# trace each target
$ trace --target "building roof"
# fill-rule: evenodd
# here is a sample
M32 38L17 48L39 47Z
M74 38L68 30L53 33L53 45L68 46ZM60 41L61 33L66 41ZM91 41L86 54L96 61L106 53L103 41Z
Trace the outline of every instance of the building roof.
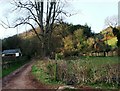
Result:
M8 49L10 50L5 50L1 53L6 54L12 54L17 53L21 53L20 49Z

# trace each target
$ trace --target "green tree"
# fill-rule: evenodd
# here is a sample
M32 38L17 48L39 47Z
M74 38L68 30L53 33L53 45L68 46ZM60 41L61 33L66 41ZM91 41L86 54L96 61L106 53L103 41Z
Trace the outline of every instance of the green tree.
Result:
M89 37L93 36L93 34L91 30L91 26L90 28L86 23L83 28L84 30L84 36L88 38Z
M95 39L91 37L90 36L87 40L88 48L87 48L89 52L93 52L94 51L94 47L93 47L95 43Z
M2 46L3 50L8 49L20 48L20 46L22 39L16 35L15 36L6 38L2 40Z
M117 40L117 46L120 47L120 27L116 28L113 28L113 33L117 38L118 42Z
M79 51L81 50L83 46L83 42L85 39L83 33L83 29L79 29L75 31L74 34L75 38L77 42L76 46L77 45L78 52Z
M74 46L73 37L72 35L70 35L66 36L64 39L63 37L64 47L64 51L63 52L65 56L72 56L74 54L75 50Z

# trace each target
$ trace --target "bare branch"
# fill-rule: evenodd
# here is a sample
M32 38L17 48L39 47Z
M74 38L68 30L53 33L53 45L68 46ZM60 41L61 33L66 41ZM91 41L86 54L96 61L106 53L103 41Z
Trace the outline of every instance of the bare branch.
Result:
M2 20L0 24L0 25L6 29L8 29L8 27Z
M32 24L28 22L22 22L18 24L17 24L12 28L14 28L18 26L23 24L27 24L31 26L37 36L40 41L41 41L41 39L39 35L41 34L39 34L38 34L36 30ZM42 36L43 35L41 35L41 36Z
M105 20L105 25L107 26L116 27L118 25L118 21L117 16L110 16L112 17L107 17Z
M27 20L30 20L26 18L26 19L20 18L18 20L20 20L20 23L16 24L14 26L11 26L3 22L2 20L1 22L0 25L2 25L5 29L8 29L8 28L15 28L21 25L27 24L31 26L38 38L41 41L41 39L40 36L43 36L42 34L39 34L37 33L36 28L34 28L34 26L31 23L27 22ZM41 35L39 36L39 35ZM1 24L2 23L2 24Z
M56 3L54 3L53 14L52 18L52 22L50 26L51 26L51 31L52 33L53 25L53 24L55 20L55 11Z

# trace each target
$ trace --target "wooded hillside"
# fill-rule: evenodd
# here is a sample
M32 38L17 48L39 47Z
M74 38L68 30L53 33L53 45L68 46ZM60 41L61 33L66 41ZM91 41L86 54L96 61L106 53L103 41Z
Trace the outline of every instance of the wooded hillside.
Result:
M91 27L90 27L87 25L74 25L66 23L63 23L59 24L55 24L54 32L52 33L51 40L49 40L49 43L46 43L46 48L48 44L49 46L50 44L50 48L47 48L50 50L47 50L47 54L51 54L46 56L54 58L54 55L57 53L62 57L78 55L92 55L90 56L94 55L90 53L97 53L102 52L101 56L106 56L105 52L114 51L116 51L117 47L117 38L113 33L111 28L109 27L103 30L99 33L96 33L98 34L92 32ZM2 40L3 46L2 50L9 49L19 48L22 50L23 54L24 55L29 57L36 56L41 56L42 52L41 49L42 44L41 43L35 34L33 30L30 30L23 33L6 38ZM37 30L39 31L39 27Z

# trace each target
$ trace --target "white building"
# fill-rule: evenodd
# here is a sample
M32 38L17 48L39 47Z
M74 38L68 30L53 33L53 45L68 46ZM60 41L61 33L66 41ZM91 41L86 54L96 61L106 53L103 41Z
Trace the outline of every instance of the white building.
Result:
M10 49L8 50L4 50L2 53L2 57L8 56L12 56L17 57L22 56L22 54L20 50L21 49Z

